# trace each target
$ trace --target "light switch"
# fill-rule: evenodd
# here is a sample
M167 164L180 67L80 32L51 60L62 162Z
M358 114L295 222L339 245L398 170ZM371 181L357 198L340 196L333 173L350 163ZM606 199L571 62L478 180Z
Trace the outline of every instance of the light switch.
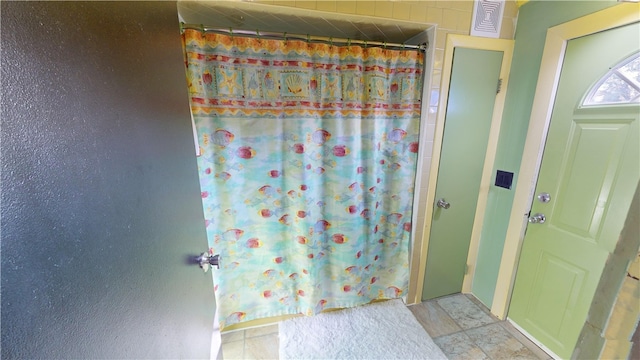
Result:
M512 172L508 172L500 170L497 170L496 178L495 182L495 186L502 187L502 188L511 189L514 174Z

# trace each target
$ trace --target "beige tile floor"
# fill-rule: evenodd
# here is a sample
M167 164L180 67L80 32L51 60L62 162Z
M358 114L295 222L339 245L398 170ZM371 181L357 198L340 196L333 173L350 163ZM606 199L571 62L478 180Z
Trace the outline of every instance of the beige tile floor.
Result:
M507 321L501 321L491 314L487 308L472 295L456 294L435 299L408 307L437 344L450 359L550 359L552 358L523 335Z
M490 313L486 307L471 295L456 294L435 299L408 307L436 343L450 359L551 359L548 355L506 321L500 321ZM279 351L278 324L263 327L231 332L222 334L223 359L277 359Z

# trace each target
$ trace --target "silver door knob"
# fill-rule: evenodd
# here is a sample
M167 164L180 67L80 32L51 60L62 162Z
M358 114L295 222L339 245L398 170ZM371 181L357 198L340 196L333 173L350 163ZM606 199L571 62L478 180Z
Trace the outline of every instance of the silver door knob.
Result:
M544 214L541 213L537 213L532 216L529 217L528 220L529 223L534 223L543 224L546 220L546 218Z
M198 265L205 271L203 272L207 272L210 267L216 267L216 269L220 269L220 257L218 254L214 255L212 255L207 252L203 252L197 259Z
M444 209L449 209L450 205L448 202L446 202L444 198L437 200L437 206Z

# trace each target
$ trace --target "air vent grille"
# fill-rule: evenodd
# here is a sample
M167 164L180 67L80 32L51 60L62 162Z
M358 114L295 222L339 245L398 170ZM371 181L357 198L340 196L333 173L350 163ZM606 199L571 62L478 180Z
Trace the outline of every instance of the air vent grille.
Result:
M504 8L504 0L476 0L474 4L474 10L471 34L473 36L477 36L499 38Z

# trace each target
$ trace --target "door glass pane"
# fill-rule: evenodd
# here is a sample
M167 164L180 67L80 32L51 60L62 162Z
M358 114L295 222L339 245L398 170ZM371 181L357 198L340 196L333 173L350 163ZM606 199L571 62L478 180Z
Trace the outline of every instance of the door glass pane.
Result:
M611 68L596 84L590 91L582 105L602 105L613 104L640 103L640 52L626 59L617 65Z
M640 84L640 56L636 55L636 57L629 62L625 66L620 67L619 71L623 76L632 81L636 83L636 85Z

